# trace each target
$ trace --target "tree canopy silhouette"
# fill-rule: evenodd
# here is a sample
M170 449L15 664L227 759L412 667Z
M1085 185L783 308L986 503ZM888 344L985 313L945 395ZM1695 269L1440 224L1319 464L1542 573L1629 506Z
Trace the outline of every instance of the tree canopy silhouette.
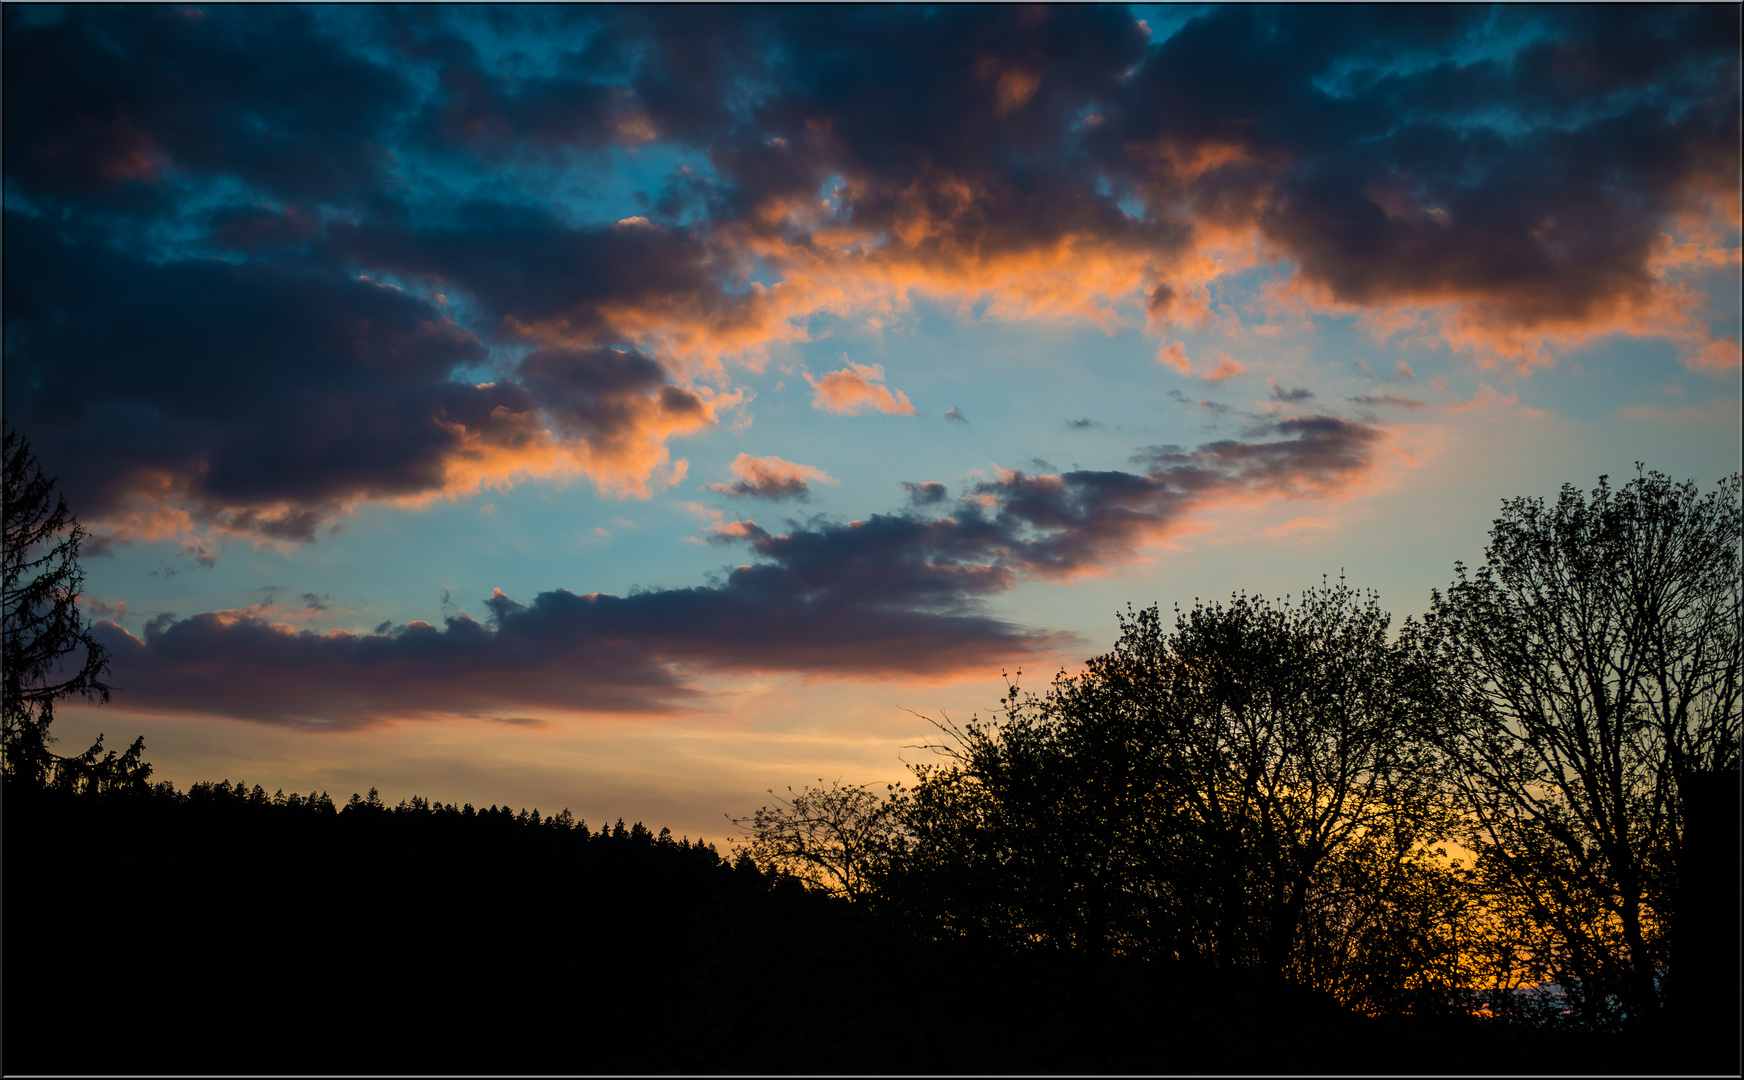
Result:
M946 721L942 761L921 765L904 807L907 842L899 857L899 889L957 933L1105 955L1142 956L1205 971L1244 972L1272 982L1287 979L1374 1009L1410 994L1446 997L1455 967L1449 933L1460 891L1438 843L1453 827L1425 771L1425 748L1416 737L1400 659L1375 598L1338 583L1281 603L1243 595L1178 613L1171 633L1154 607L1124 615L1116 647L1037 697L1012 688L1002 719L959 727Z
M1678 484L1658 472L1644 472L1617 490L1603 476L1589 498L1567 484L1554 506L1534 497L1508 500L1491 531L1484 564L1471 574L1461 564L1447 593L1436 592L1415 644L1439 696L1431 732L1495 907L1531 934L1530 952L1590 1025L1649 1018L1658 1008L1681 894L1691 887L1681 873L1687 783L1691 775L1738 770L1744 606L1740 605L1740 477L1735 472L1705 496L1693 482Z
M3 571L0 575L0 638L4 669L0 732L0 766L7 777L36 783L97 784L144 781L151 768L142 761L143 740L138 738L125 754L103 753L101 735L84 754L64 758L49 752L55 701L71 696L108 703L113 687L104 681L111 660L107 651L93 636L77 604L84 578L78 555L88 535L31 451L28 440L9 426L4 431Z
M828 893L854 900L864 897L902 842L901 795L882 798L863 785L844 785L838 780L826 788L808 786L796 793L789 787L787 799L773 794L776 804L760 808L749 818L730 818L733 824L745 834L747 854L757 863Z
M1570 485L1552 507L1530 497L1505 501L1478 571L1456 564L1457 582L1393 640L1375 595L1329 585L1281 602L1243 595L1177 612L1171 632L1157 607L1125 613L1116 647L1036 696L1014 685L991 721L940 722L939 758L913 766L913 785L883 799L864 787L810 788L744 822L762 864L908 919L934 937L1183 969L1319 990L1364 1013L1481 1012L1598 1029L1653 1028L1667 1001L1680 1001L1684 1027L1736 979L1703 956L1737 921L1736 862L1720 828L1706 829L1724 791L1737 791L1744 677L1739 474L1709 492L1647 471L1617 490L1603 477L1589 499Z

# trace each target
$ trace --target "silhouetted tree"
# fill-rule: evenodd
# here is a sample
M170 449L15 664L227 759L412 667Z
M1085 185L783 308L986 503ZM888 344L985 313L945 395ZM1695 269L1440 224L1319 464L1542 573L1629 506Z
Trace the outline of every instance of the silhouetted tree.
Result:
M1422 748L1413 738L1398 653L1386 640L1388 618L1374 600L1342 585L1307 591L1295 605L1239 596L1227 604L1198 604L1167 633L1155 606L1122 618L1120 641L1078 676L1060 676L1044 697L1011 693L1001 722L946 728L945 761L920 767L905 820L915 840L903 863L908 888L958 931L1016 942L1044 942L1094 955L1138 955L1301 982L1337 992L1374 996L1375 968L1394 982L1434 980L1456 883L1435 844L1451 825L1423 774Z
M7 778L83 786L144 783L150 768L139 759L144 745L140 739L123 755L102 752L102 736L85 754L63 759L47 750L55 741L50 732L55 701L71 696L107 703L113 688L104 681L110 660L107 650L95 640L77 604L84 577L78 561L82 544L88 536L30 450L28 440L8 426L4 434L3 570L0 574L0 637L3 641L3 705L0 709L0 761Z
M1603 476L1589 498L1567 485L1553 506L1535 498L1508 499L1492 528L1484 564L1432 597L1432 611L1412 637L1439 698L1432 735L1445 761L1444 775L1467 816L1483 884L1494 896L1492 906L1533 931L1532 954L1568 993L1589 1025L1649 1017L1657 1011L1683 883L1679 875L1685 812L1680 787L1690 773L1735 770L1739 760L1741 678L1740 479L1735 473L1709 493L1646 471L1617 490Z
M865 895L875 875L902 840L901 801L897 796L881 797L863 785L844 785L837 779L827 788L808 786L796 793L789 787L787 799L775 795L776 805L761 807L749 818L729 818L749 840L748 853L761 867L794 877L817 889L856 901Z

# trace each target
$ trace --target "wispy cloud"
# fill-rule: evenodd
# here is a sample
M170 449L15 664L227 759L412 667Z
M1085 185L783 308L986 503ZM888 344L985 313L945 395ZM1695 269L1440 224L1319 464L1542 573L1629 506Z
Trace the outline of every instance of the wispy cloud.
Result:
M1352 396L1346 399L1356 404L1368 406L1383 406L1413 409L1419 409L1427 407L1427 403L1407 397L1392 394L1376 395L1365 395Z

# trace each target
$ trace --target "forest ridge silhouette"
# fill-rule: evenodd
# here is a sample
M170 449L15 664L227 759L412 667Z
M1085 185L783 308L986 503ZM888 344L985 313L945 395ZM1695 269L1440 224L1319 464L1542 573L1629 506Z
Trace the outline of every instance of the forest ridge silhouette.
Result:
M83 530L20 436L5 434L5 1068L12 1072L1389 1071L1457 1071L1734 1071L1737 1065L1740 658L1740 476L1707 491L1643 469L1626 484L1504 502L1479 568L1454 567L1454 582L1395 632L1377 597L1338 581L1278 601L1243 594L1173 612L1128 608L1114 649L1035 694L1014 681L990 718L935 722L939 737L904 785L803 787L734 822L735 851L619 820L595 829L569 814L352 795L272 793L244 783L153 784L142 746L59 755L50 729L57 700L109 700L106 656L77 607Z

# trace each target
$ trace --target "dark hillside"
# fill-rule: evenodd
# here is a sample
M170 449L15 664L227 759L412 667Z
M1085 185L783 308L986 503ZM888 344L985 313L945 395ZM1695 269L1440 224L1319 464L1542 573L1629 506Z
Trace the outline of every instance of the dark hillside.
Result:
M684 1060L686 1034L673 1022L694 1012L688 978L702 917L726 894L732 875L711 849L660 841L645 832L602 837L520 823L507 810L474 815L353 808L343 813L276 806L198 790L187 800L9 796L6 807L6 1071L195 1072L451 1071L672 1069Z
M878 1072L1627 1071L1631 1058L1622 1043L1455 1020L1363 1019L1327 999L1273 987L1181 980L1160 967L922 940L894 922L721 859L712 848L622 827L598 832L501 810L472 813L447 807L285 804L226 785L199 785L189 794L113 792L98 796L8 790L5 803L5 1070L9 1072Z

